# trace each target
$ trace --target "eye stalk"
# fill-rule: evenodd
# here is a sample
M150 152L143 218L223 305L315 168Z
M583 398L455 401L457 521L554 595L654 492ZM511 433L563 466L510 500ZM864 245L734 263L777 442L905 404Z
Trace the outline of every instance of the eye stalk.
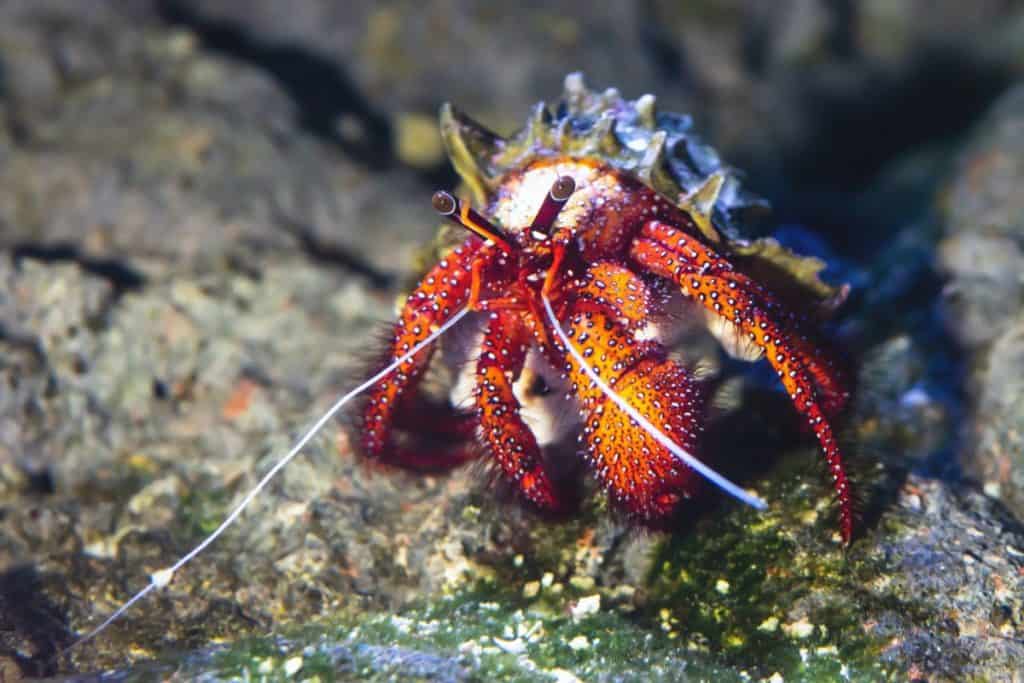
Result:
M574 192L576 187L574 179L566 174L556 179L538 211L530 227L530 233L533 238L539 241L545 241L549 236L550 230L562 208Z
M439 190L432 195L432 206L440 215L486 240L493 242L509 254L513 251L511 246L512 242L502 229L494 225L473 209L468 202L463 202L447 191ZM576 187L574 179L566 174L556 179L543 201L529 228L530 235L537 241L548 240L550 230L562 208L575 191Z
M507 253L512 254L512 248L508 239L501 229L491 223L472 208L468 202L463 202L447 191L436 191L432 197L432 207L442 216L448 218L455 223L481 237L496 244Z

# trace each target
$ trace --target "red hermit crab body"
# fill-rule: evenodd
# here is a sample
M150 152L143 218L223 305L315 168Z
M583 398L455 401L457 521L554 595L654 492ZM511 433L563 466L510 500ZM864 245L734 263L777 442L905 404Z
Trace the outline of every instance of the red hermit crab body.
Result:
M852 534L851 492L831 423L849 397L843 376L815 338L814 314L842 296L815 277L822 264L791 254L772 241L744 242L722 234L735 212L753 206L715 156L689 133L687 119L655 113L652 96L629 102L613 91L597 94L586 89L577 75L568 77L564 100L553 116L540 104L525 130L506 141L446 107L441 125L450 155L481 212L443 192L435 194L434 208L471 233L445 253L404 302L385 360L398 359L466 307L474 313L461 322L476 347L466 355L469 369L446 402L426 394L420 386L434 349L423 349L372 389L363 412L362 447L371 457L409 468L445 468L482 455L491 456L525 501L545 511L565 512L575 501L544 451L565 432L576 432L587 463L615 504L646 525L660 526L695 492L700 475L677 455L698 453L707 400L705 386L669 354L663 320L684 312L701 319L729 350L748 359L766 358L820 442L839 498L840 533L847 542ZM558 401L568 400L558 427L541 430L541 419L524 411L523 381L545 385Z

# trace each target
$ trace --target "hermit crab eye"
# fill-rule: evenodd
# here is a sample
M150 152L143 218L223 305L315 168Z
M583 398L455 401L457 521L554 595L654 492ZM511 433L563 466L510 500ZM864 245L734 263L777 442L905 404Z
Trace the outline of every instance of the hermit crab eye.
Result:
M547 239L550 229L562 208L574 192L576 187L574 179L569 176L561 176L553 184L536 215L530 227L531 236L540 241Z
M561 176L554 183L549 193L552 200L561 203L567 201L574 191L576 186L574 179L570 176Z
M432 197L432 205L435 211L446 217L453 216L457 211L458 207L458 203L454 196L445 191L441 190L434 193Z
M513 252L506 236L501 229L491 223L477 212L466 202L462 202L450 193L442 190L434 193L432 197L432 206L442 216L448 218L457 224L483 238L496 244L507 253Z

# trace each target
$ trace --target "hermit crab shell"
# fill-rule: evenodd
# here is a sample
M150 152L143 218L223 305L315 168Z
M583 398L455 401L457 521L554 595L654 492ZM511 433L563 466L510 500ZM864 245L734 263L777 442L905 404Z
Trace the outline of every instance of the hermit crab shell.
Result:
M504 212L488 213L498 196L516 186L523 171L536 163L553 160L586 162L633 177L687 213L707 240L757 280L791 292L799 300L828 314L846 293L825 284L817 275L826 266L821 260L796 255L769 238L743 239L753 221L762 219L770 212L767 202L743 188L740 173L724 164L717 152L694 133L690 116L658 112L653 94L627 101L614 88L599 92L588 89L580 73L567 75L561 99L550 105L542 102L535 105L525 126L507 139L491 131L448 104L441 109L441 132L449 156L473 204L491 220L501 225ZM569 438L580 416L562 401L567 388L561 375L531 351L525 371L513 387L526 419L542 447ZM471 405L473 380L471 360L479 349L482 329L472 318L460 330L452 332L440 345L448 380L430 388L444 392L453 405ZM732 356L749 360L760 358L760 348L745 346L726 322L695 308L695 315ZM445 226L423 260L431 263L465 238L462 230ZM542 193L529 198L535 206Z
M769 213L768 203L742 187L740 173L724 164L717 152L694 133L690 116L658 112L655 97L649 94L627 101L613 88L600 92L588 89L581 73L568 74L561 99L551 106L542 102L535 105L524 128L506 139L487 129L447 103L441 108L441 134L450 158L475 206L483 210L508 177L538 160L555 158L595 160L636 178L688 213L707 240L742 263L751 275L785 289L798 290L800 297L819 303L823 313L833 309L846 293L825 283L817 276L826 266L820 259L796 255L769 238L746 240L742 236L750 224ZM445 229L436 247L454 244Z

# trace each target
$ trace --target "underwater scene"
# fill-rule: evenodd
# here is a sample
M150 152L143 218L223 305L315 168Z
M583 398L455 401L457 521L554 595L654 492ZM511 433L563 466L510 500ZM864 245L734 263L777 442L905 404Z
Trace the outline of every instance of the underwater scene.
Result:
M637 3L312 0L0 0L0 681L638 681L1024 681L1024 1L1014 0L649 0Z

